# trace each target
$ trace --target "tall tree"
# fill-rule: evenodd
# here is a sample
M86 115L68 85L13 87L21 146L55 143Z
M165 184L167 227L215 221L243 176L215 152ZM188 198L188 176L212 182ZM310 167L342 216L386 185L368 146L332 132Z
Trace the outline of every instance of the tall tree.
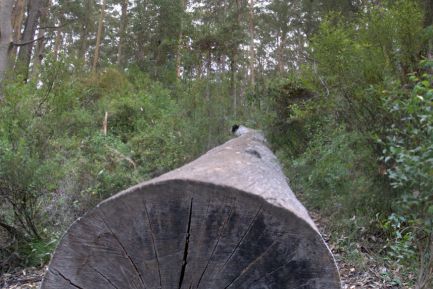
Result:
M433 0L423 0L425 9L424 8L425 14L425 19L424 24L426 27L429 26L431 27L431 30L433 30ZM433 36L429 39L428 43L427 52L427 57L431 60L433 60Z
M39 30L37 38L35 52L33 58L32 76L36 76L38 74L41 63L44 56L44 53L46 41L45 34L47 29L46 26L48 25L49 19L49 10L51 6L52 1L50 0L45 0L43 4L44 4L42 9L41 10L41 17Z
M92 67L92 72L95 72L98 64L100 52L101 43L103 35L103 28L105 15L106 1L107 0L101 0L100 17L99 15L98 29L96 37L96 42L94 55Z
M186 8L187 5L186 0L179 0L180 2L181 11L180 24L178 38L177 43L176 60L176 78L179 79L181 75L181 57L183 41L184 25L184 12Z
M250 72L250 84L253 88L255 85L255 44L254 42L255 38L255 34L254 13L254 0L250 0L249 3L249 31L250 43L249 52Z
M128 8L129 0L122 0L121 7L121 16L119 34L119 41L117 55L117 64L120 68L124 66L124 46L126 39L126 32L128 24Z
M238 64L240 56L240 46L244 41L245 36L242 25L242 20L243 10L244 6L241 0L230 1L231 15L232 20L229 25L230 31L231 29L230 38L226 40L228 40L230 53L230 63L231 83L231 87L233 103L233 113L235 118L237 117L238 105L239 105L238 92L238 82L237 78Z
M13 5L15 0L2 0L0 3L0 101L3 97L2 88L6 71L8 67L8 53L11 46L12 40L12 27L11 22Z
M35 35L38 24L43 6L43 0L32 0L28 1L27 8L27 16L23 33L21 41L21 45L18 56L18 72L21 73L25 81L28 79L29 70L32 53L33 48L35 40Z
M13 29L13 41L14 43L18 43L20 41L21 37L22 29L24 18L26 4L26 0L17 0L16 2L15 0L15 5L13 11L12 21ZM18 47L18 46L14 45L10 51L10 59L15 60L16 55Z
M76 13L80 21L80 26L81 24L79 35L79 39L78 58L84 62L85 64L86 60L86 53L89 47L89 35L95 28L94 14L95 12L95 0L85 0L78 8Z

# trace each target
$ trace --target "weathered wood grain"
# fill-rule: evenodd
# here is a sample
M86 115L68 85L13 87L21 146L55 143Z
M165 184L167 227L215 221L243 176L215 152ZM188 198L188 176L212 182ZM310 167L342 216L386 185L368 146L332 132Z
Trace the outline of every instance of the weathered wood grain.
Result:
M339 276L333 257L305 209L292 192L276 159L260 133L251 132L234 139L210 151L195 161L155 179L138 185L109 198L72 225L61 241L53 257L41 289L68 288L97 289L101 288L172 289L279 289L295 288L328 289L340 288Z

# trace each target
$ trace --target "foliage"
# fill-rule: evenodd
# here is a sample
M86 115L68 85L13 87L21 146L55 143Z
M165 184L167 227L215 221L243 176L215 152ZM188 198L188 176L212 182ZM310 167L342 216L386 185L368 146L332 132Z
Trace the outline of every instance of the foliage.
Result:
M312 38L310 50L314 58L310 65L303 66L301 73L284 80L275 81L262 93L269 102L272 112L267 120L271 139L287 170L293 188L301 193L307 205L334 220L333 228L337 236L345 235L344 244L348 252L353 252L353 242L361 242L361 247L376 253L403 275L405 282L416 283L419 288L428 288L432 261L431 237L432 171L431 87L432 83L430 62L426 60L418 65L428 30L423 28L423 15L415 1L393 1L386 5L370 6L353 18L344 18L340 14L332 13L322 21L317 32ZM410 280L414 272L418 272L418 280ZM303 91L308 91L308 97L301 98ZM400 280L397 276L389 280Z
M390 128L386 129L386 137L384 141L383 160L388 166L388 176L394 189L399 192L400 198L395 204L396 213L390 216L390 221L398 220L398 226L394 225L394 231L397 236L397 246L391 246L390 254L404 265L412 264L416 254L412 249L416 247L419 251L419 271L418 284L426 286L432 282L431 273L433 269L433 222L433 141L433 75L430 70L433 65L432 61L424 61L420 64L425 67L417 74L412 74L410 78L414 86L411 91L395 91L387 93L387 108L396 121ZM407 244L412 245L409 249Z
M376 180L377 172L374 156L362 135L355 132L347 132L344 127L338 127L332 131L324 131L317 133L302 156L293 161L292 168L296 173L296 181L301 182L306 197L311 205L328 210L327 214L343 215L347 217L368 215L382 209L386 195L378 192Z
M220 114L207 119L208 112L202 101L198 107L190 107L189 99L182 94L182 99L173 97L173 92L152 80L145 74L132 70L125 74L111 68L98 74L80 77L68 75L69 65L67 58L59 63L54 60L40 85L11 82L6 87L6 97L0 108L0 196L1 202L0 225L14 235L16 242L3 249L2 254L15 251L23 264L41 264L48 260L48 255L58 235L76 218L102 200L138 182L175 168L205 150L210 143L216 143L216 139L224 139L229 130L213 130L211 135L206 132L213 121L218 121L222 127L228 127L224 120L219 122ZM195 99L199 99L201 85L190 91ZM104 133L104 119L107 112L107 134ZM186 91L185 87L179 84L179 89Z

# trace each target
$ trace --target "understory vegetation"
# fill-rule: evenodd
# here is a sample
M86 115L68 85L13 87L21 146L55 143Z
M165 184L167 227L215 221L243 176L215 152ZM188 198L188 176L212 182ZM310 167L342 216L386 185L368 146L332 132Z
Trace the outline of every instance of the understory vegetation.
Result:
M154 177L187 163L213 147L229 139L231 124L238 123L263 130L286 171L292 188L309 209L317 211L328 220L333 240L348 261L360 267L367 266L369 256L392 269L381 276L389 282L401 287L432 288L433 283L433 30L431 16L420 1L363 1L355 12L322 7L316 21L304 25L303 43L295 48L292 44L280 49L271 45L269 35L280 23L265 13L256 20L256 34L263 45L254 57L275 60L251 65L256 74L252 79L247 47L243 53L241 47L248 44L248 26L219 19L220 28L197 11L182 19L202 17L204 22L201 33L184 23L184 31L158 31L166 36L156 49L153 41L142 50L156 58L151 59L133 51L140 42L125 48L130 58L120 66L110 60L108 47L96 72L69 50L48 53L38 68L36 77L24 78L18 73L8 73L1 87L3 97L0 101L0 228L0 271L7 272L23 266L38 266L46 264L60 237L74 220L104 199L134 184ZM137 21L148 14L137 7L128 32L139 34ZM176 47L179 36L191 35L192 48ZM281 11L282 1L268 1L267 11ZM239 33L228 39L227 33L232 30ZM158 62L164 53L168 56L166 62ZM179 73L178 63L183 63L183 72ZM268 54L269 47L275 48L275 54ZM296 62L286 55L296 55Z

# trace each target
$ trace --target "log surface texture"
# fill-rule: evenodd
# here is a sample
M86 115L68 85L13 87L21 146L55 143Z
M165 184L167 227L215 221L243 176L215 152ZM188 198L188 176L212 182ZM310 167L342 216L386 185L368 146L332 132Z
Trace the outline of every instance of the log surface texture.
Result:
M252 131L234 139L210 151L195 161L150 181L135 186L104 201L72 225L64 236L55 252L41 287L43 289L75 288L86 289L123 289L127 288L146 289L311 289L329 289L340 288L339 274L332 255L306 210L292 192L274 154L270 151L261 133Z

